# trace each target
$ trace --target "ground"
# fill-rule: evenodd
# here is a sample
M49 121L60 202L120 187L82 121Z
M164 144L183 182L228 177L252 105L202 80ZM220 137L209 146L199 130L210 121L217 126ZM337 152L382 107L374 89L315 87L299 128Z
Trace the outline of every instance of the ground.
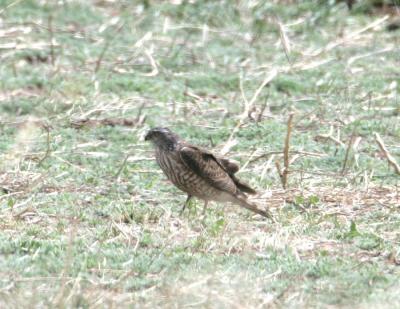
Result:
M400 33L394 25L399 11L388 4L382 8L357 1L350 11L344 2L317 1L115 1L111 0L69 1L0 0L0 306L12 308L31 307L104 307L177 308L188 307L211 308L316 307L389 308L400 307L400 231L400 195L398 163L400 159L399 51ZM178 215L186 196L168 182L154 161L152 147L143 140L144 133L153 126L168 126L189 141L241 162L239 175L260 192L252 200L260 206L269 208L276 222L264 219L236 206L212 203L203 218L201 201L193 201L185 214ZM384 142L385 150L377 143Z

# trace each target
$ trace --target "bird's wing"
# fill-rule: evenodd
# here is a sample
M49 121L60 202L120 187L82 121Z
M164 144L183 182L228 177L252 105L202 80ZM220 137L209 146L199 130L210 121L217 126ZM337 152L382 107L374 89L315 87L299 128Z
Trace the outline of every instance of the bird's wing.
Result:
M181 141L180 146L183 147L187 147L200 152L205 156L212 157L228 174L232 175L239 171L239 166L237 162L215 155L211 152L206 149L200 147L194 146L190 144L185 141Z
M219 157L215 157L216 159L228 173L232 175L236 173L239 169L239 165L237 163L227 159Z
M252 194L256 194L257 192L248 185L242 181L237 178L234 174L239 170L239 165L236 163L230 160L223 158L214 156L215 158L222 167L227 171L239 190L246 193Z
M234 175L239 169L239 167L238 163L228 159L213 155L212 153L206 150L197 148L198 147L193 147L213 157L220 165L230 176L231 178L234 182L239 190L245 193L252 194L256 194L257 192L252 188L248 185L239 179Z
M223 163L219 160L212 154L208 152L192 146L183 146L179 151L180 157L186 166L189 168L200 177L207 181L211 185L219 190L231 193L236 195L237 189L236 185L229 172L225 168Z
M239 165L235 162L231 160L217 156L207 150L198 147L190 146L191 147L200 151L206 155L212 156L224 170L231 175L235 174L239 169Z

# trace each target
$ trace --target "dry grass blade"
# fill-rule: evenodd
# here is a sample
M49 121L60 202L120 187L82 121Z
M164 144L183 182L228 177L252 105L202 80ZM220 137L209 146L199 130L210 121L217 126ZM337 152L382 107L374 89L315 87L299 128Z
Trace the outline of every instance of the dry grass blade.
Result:
M355 129L354 129L348 143L342 168L341 174L344 175L346 170L348 160L350 153L350 151L352 147L355 135Z
M247 116L250 109L255 103L257 99L264 87L268 84L274 79L275 79L278 74L278 72L274 67L266 76L262 83L261 84L258 88L249 102L247 108L243 114L243 118Z
M43 157L39 160L38 165L39 167L43 163L45 159L49 157L51 151L50 144L50 128L46 126L45 128L47 133L46 144L46 151Z
M390 153L387 149L383 141L378 133L375 133L375 139L379 146L379 147L383 153L386 158L388 162L394 169L396 173L400 175L400 167L396 160L395 159Z
M101 67L102 61L111 44L117 37L120 32L123 28L124 27L124 23L122 23L116 27L114 35L111 38L111 39L106 40L105 44L104 45L98 58L95 63L94 73L97 73ZM105 24L104 27L106 27Z
M233 140L228 140L228 141L219 152L221 156L224 156L228 154L232 148L238 144L238 141L235 139L231 139Z
M131 155L131 154L128 153L125 157L125 158L123 162L115 175L115 178L119 179L119 177L122 171L126 165L126 164L128 160Z
M279 30L280 37L285 54L287 59L290 64L291 62L289 56L291 49L290 42L288 36L287 36L285 27L278 19L276 22L278 26Z
M316 51L312 53L312 56L317 56L321 54L322 53L327 52L339 46L357 38L363 33L380 25L387 21L389 17L388 15L378 19L364 27L351 33L328 44L323 48Z
M51 63L53 67L55 64L55 56L54 39L53 22L53 15L50 14L48 20L48 27L50 35L49 39L50 43L50 53Z
M325 141L330 140L332 141L337 145L344 148L345 146L345 145L340 139L335 137L330 134L318 134L320 135L316 135L314 138L315 141Z
M284 156L284 169L282 173L282 185L285 190L287 188L287 184L289 172L289 167L290 163L289 159L290 141L291 134L292 130L292 124L294 115L292 112L289 116L287 123L287 132L283 154Z
M348 59L347 64L348 68L349 67L357 61L365 58L387 53L395 51L395 47L392 47L392 46L374 52L364 53L366 54L358 55L354 56Z
M150 63L152 70L151 72L142 75L146 76L151 77L158 75L159 72L157 64L152 55L150 51L146 49L144 52L145 55L148 59Z
M112 40L107 40L103 47L99 56L97 60L96 61L94 71L96 73L98 72L101 66L101 64L106 52L108 49L110 45Z
M80 1L42 1L2 0L0 4L0 137L0 308L72 307L209 308L343 307L400 308L399 278L400 166L398 82L398 30L387 27L399 17L394 15L393 0L384 0L388 7L378 8L369 1L357 1L351 13L340 0L322 1L128 1L106 0ZM145 130L158 126L170 127L185 139L201 146L210 145L217 156L240 159L238 177L258 191L247 200L260 210L273 213L277 224L259 217L244 209L219 202L211 203L203 216L202 201L194 199L184 216L178 214L185 199L157 166L150 145L144 141ZM288 127L291 112L296 112ZM354 126L357 130L349 144ZM347 149L345 169L341 175ZM379 132L379 138L368 132Z
M13 2L12 2L9 4L5 6L6 7L0 10L0 15L2 14L8 9L18 4L23 1L25 0L17 0Z
M278 72L274 67L270 73L266 76L260 86L258 87L250 101L247 100L243 90L242 79L240 79L240 88L243 100L244 100L244 109L242 115L241 115L237 124L233 130L226 143L226 144L230 144L235 135L242 125L243 125L244 121L248 116L250 111L254 105L257 99L264 87L268 84L278 75Z
M275 161L275 165L279 176L282 184L283 186L283 174L282 169L280 165L279 161Z
M136 120L120 118L111 118L97 119L83 118L81 119L72 119L71 122L71 127L78 129L85 127L90 127L109 126L113 127L116 126L120 126L133 127L137 124Z

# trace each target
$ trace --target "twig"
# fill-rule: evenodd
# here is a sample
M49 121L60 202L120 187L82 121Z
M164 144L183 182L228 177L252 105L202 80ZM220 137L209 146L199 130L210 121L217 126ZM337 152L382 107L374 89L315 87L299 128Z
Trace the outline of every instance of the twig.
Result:
M251 161L251 160L256 152L258 150L254 150L251 154L249 158L243 165L240 169L240 171L244 171L245 169Z
M95 67L94 72L97 73L101 66L101 63L104 56L109 47L112 40L111 38L111 40L107 40L96 62L96 66Z
M315 138L316 141L321 140L330 140L334 142L336 144L342 147L345 147L345 144L337 138L336 138L330 134L318 134L320 135L316 135Z
M30 203L35 196L33 195L31 196L25 200L8 208L3 208L1 211L1 213L3 213L10 209L13 214L16 209L21 207L25 205Z
M277 76L278 72L276 69L273 69L265 78L254 94L250 101L248 101L244 94L242 78L240 78L240 84L239 84L243 100L244 100L244 110L237 123L237 124L230 135L226 143L227 144L231 143L231 141L234 137L234 136L243 124L245 119L248 117L250 109L252 108L261 92L265 86L269 83Z
M265 86L271 82L278 74L278 72L276 69L272 69L270 73L266 76L262 83L259 87L254 94L252 98L248 103L249 105L247 109L244 114L244 116L247 116L248 114L248 110L253 106L259 95Z
M357 30L343 37L337 39L329 43L325 47L312 51L311 53L307 53L307 56L309 56L313 59L318 56L322 54L330 51L352 40L356 39L363 33L378 26L386 21L390 17L388 15L376 20L365 27ZM320 66L331 62L335 60L334 58L329 58L325 59L319 60L308 62L309 61L304 61L292 64L286 67L280 68L279 72L281 73L294 72L313 69ZM261 70L267 66L262 66L256 68Z
M189 31L183 40L182 44L180 44L176 42L178 38L176 35L173 40L171 46L168 51L166 57L167 58L172 57L170 58L175 59L183 48L186 47L186 46L189 41L189 40L193 34L192 31ZM178 44L178 47L176 51L172 54L173 50L173 47L177 46Z
M283 49L286 56L287 60L289 64L292 64L290 59L289 55L291 51L290 42L286 34L286 30L284 25L276 18L276 24L278 25L280 37Z
M45 154L39 161L38 164L38 166L42 166L41 165L45 159L49 156L51 151L50 148L50 129L47 127L45 127L46 131L47 131L47 135L46 144L47 146Z
M350 152L351 147L353 142L355 132L355 128L353 131L347 147L344 160L342 169L341 174L344 175L346 168L347 163Z
M282 183L283 186L283 175L281 167L279 161L275 161L275 165L279 176Z
M379 55L379 54L391 52L395 50L395 47L388 47L377 51L354 56L348 59L347 63L347 67L351 66L354 62L358 61L358 60L373 56Z
M137 127L141 126L144 122L146 118L146 115L141 113L143 112L143 111L146 106L146 102L143 102L140 106L138 110L138 111L135 122Z
M287 133L285 141L284 152L284 168L282 176L282 184L284 189L288 188L287 187L287 183L289 171L289 164L290 166L289 157L290 140L292 128L292 123L294 115L292 112L289 116L287 123Z
M303 156L320 157L324 157L328 155L325 153L310 152L304 151L289 151L289 154L293 154ZM279 155L283 154L283 151L272 151L270 152L264 153L255 157L256 158L251 159L249 163L253 163L263 158L266 158L275 155Z
M49 15L48 20L48 28L50 35L50 53L51 63L53 67L55 64L55 60L54 43L54 39L53 22L53 15Z
M7 193L5 194L0 196L0 201L4 199L7 199L13 196L21 194L25 192L26 191L22 191L10 192L7 187L0 186L0 189L4 191L5 192ZM11 193L8 193L9 192Z
M257 114L256 121L257 123L261 121L264 113L267 106L269 95L268 95L265 100L258 115Z
M125 158L123 162L115 176L115 178L117 178L118 179L127 162L129 158L132 155L128 153Z
M221 150L220 150L219 154L223 156L227 155L231 150L232 148L238 144L238 141L235 139L233 139L228 142L230 143L225 143L225 144Z
M152 71L148 73L143 74L143 76L153 77L154 76L158 75L159 71L157 65L157 64L149 50L144 50L144 53L145 55L148 59L152 68Z
M0 15L2 14L8 9L14 6L23 1L25 0L17 0L13 2L12 2L6 6L1 10L0 11Z
M95 67L94 72L97 73L101 66L101 64L106 52L108 49L111 43L117 36L117 35L123 27L124 25L124 23L120 24L115 31L114 35L110 38L112 39L107 40L103 47L103 48L96 62L96 66Z
M312 56L315 57L323 53L323 52L327 52L349 41L354 40L361 34L371 29L372 29L385 22L389 17L390 16L386 15L383 17L378 19L364 27L346 35L342 38L340 38L328 44L323 48L317 50L312 53Z
M379 147L384 154L389 164L390 165L394 168L395 172L400 175L400 167L398 163L397 163L395 159L390 153L387 149L384 143L379 134L375 132L375 139L379 146Z

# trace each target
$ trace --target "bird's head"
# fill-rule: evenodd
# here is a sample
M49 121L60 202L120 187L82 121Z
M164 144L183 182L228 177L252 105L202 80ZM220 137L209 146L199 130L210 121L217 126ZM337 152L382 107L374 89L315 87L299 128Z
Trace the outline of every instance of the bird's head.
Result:
M145 141L150 141L156 146L161 148L165 150L173 150L179 138L178 136L169 129L167 128L156 127L149 130L145 136Z

